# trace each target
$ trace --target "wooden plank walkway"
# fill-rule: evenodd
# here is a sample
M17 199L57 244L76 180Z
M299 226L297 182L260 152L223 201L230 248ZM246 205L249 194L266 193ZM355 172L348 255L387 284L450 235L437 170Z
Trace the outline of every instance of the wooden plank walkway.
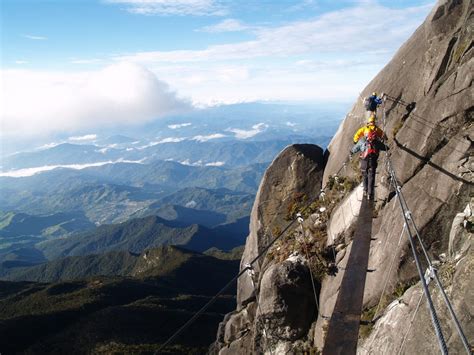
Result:
M345 355L356 354L357 345L363 299L368 263L372 229L373 202L363 199L352 244L351 250L344 275L342 279L334 310L329 323L328 330L323 351L323 355Z

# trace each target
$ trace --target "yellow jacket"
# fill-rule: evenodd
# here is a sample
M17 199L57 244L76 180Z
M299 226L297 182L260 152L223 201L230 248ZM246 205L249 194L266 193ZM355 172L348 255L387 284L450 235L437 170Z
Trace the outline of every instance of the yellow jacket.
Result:
M375 135L380 139L384 139L384 133L380 128L375 125L368 125L361 127L355 134L353 139L354 143L358 142L360 138L364 136L367 137L370 131L375 131Z

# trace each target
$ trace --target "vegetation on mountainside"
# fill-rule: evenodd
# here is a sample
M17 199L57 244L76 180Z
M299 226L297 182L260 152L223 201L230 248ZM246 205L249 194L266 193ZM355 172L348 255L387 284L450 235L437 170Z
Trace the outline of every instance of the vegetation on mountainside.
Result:
M48 215L37 215L35 216L23 213L19 213L11 211L7 212L0 211L0 249L7 239L22 236L41 236L47 238L52 238L60 235L63 236L79 230L83 231L94 227L94 224L89 221L82 213L56 213ZM60 228L63 233L61 234L56 233Z
M53 282L82 279L98 276L114 276L135 277L164 276L171 272L175 272L185 265L187 269L191 265L195 265L201 270L209 269L208 271L215 274L211 268L220 267L222 262L225 266L225 260L238 260L221 258L221 263L213 257L200 254L173 246L167 246L147 250L140 254L131 253L127 251L115 251L102 254L68 257L29 267L0 268L0 275L4 280L19 281Z
M143 353L157 351L161 344L199 309L228 281L229 276L238 272L239 262L222 260L170 247L149 251L137 258L137 262L129 274L136 277L116 277L94 276L78 281L73 280L56 283L0 282L0 333L6 336L0 338L0 348L7 353L29 352L34 353L54 352L58 353L90 352L108 353L116 350L122 353ZM203 316L170 347L168 353L180 353L184 348L189 353L198 353L214 339L216 328L223 315L235 307L235 286L227 291ZM31 329L26 334L19 329Z
M43 254L34 247L36 243L49 239L53 239L67 236L79 231L84 231L89 230L95 227L82 213L59 213L35 216L27 214L10 211L11 212L0 212L0 265L8 265L9 267L20 266L25 266L39 263L46 260Z
M200 211L210 211L227 216L226 221L233 221L239 218L249 215L254 201L254 194L244 192L234 191L225 188L213 189L194 187L185 188L162 198L156 203L149 207L150 210L165 205L178 205L188 207Z
M297 225L288 233L287 233L274 244L268 253L266 257L277 262L281 262L288 258L291 254L296 253L308 258L312 269L313 275L320 281L328 274L334 272L334 246L327 247L327 225L332 212L339 204L359 183L357 179L348 177L330 176L323 196L308 205L307 197L302 194L296 194L289 206L286 218L289 221L296 219L299 212L305 220L303 227Z
M0 206L5 210L14 210L32 214L41 214L61 212L82 212L94 223L111 223L125 220L134 213L144 209L162 198L185 188L219 189L226 188L230 192L239 191L241 195L245 194L253 196L257 190L259 182L267 165L265 163L232 169L221 167L202 167L188 166L173 162L157 162L149 165L125 164L116 164L111 167L90 168L79 171L60 169L47 172L20 179L0 177ZM186 191L182 196L184 200L190 195L191 191ZM165 204L178 204L172 198ZM183 205L191 201L192 198L185 201Z
M380 304L375 305L369 308L363 310L361 314L361 323L359 333L359 338L364 339L368 337L373 330L374 324L377 318L381 316L381 312L386 309L389 304L396 300L401 298L407 289L416 284L415 280L408 282L400 282L396 285L391 294L384 294L380 300Z
M191 250L202 251L215 247L225 250L241 245L242 241L236 240L231 236L219 233L215 230L206 228L195 224L187 226L178 222L168 221L155 216L133 219L124 223L113 225L103 225L91 231L75 235L69 238L41 243L36 246L42 251L49 260L61 257L96 254L113 251L129 251L135 253L140 253L144 250L162 245L181 245Z
M209 249L204 252L205 255L208 255L219 259L226 260L240 260L242 257L245 247L244 245L233 248L231 251L225 252L214 247Z
M132 215L136 217L161 216L164 225L171 225L170 229L162 228L163 235L156 245L147 246L150 242L145 242L144 246L132 251L139 252L144 248L157 246L161 244L170 244L167 237L183 231L181 242L186 240L190 233L185 227L193 224L198 234L204 233L204 229L195 226L198 224L213 229L208 233L211 239L218 239L216 244L204 246L194 245L197 250L202 251L214 246L224 250L243 244L248 233L249 217L253 195L224 189L187 188L154 201L153 208L144 208ZM83 255L97 252L89 248L82 249L90 240L92 234L104 236L104 229L116 231L118 227L110 226L96 227L83 212L72 212L47 215L32 215L14 212L0 212L0 265L9 267L28 266L56 258L74 255ZM109 216L121 216L130 214L135 209L140 208L141 204L122 205L113 191L106 189L100 191L84 187L87 197L90 201L94 216L99 217L102 213L97 201L104 204L103 212ZM136 227L134 232L143 236L139 230L144 228ZM111 251L100 247L98 252ZM123 245L116 250L126 250ZM131 219L125 223L133 223ZM180 240L176 240L175 244L179 244ZM139 238L142 243L144 238ZM85 237L83 241L78 239Z

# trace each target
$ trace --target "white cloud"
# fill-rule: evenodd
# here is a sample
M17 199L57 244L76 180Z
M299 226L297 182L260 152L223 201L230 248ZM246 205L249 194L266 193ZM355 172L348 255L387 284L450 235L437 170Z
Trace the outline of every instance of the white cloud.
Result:
M189 166L197 166L201 164L200 162L195 163L191 163L189 159L187 159L185 160L177 162L182 165Z
M149 15L184 15L207 16L220 16L224 15L228 12L225 7L215 0L105 0L106 3L125 5L127 6L126 10L134 14Z
M253 137L258 134L260 133L267 128L269 126L263 123L258 123L260 124L253 125L251 130L236 129L232 128L227 129L227 131L234 133L236 138L241 139L247 139Z
M180 124L176 124L168 125L168 128L173 129L177 129L185 127L190 126L193 124L191 123L184 123Z
M293 122L288 121L287 123L286 121L286 125L290 127L294 127L298 124Z
M385 7L372 2L369 7L365 4L324 14L311 20L293 22L283 26L262 28L255 32L256 38L252 40L227 44L214 45L202 50L185 50L140 52L133 55L119 58L143 63L174 62L194 62L224 60L233 60L276 56L283 57L314 52L320 53L337 52L354 53L387 49L392 52L407 38L422 21L432 6L428 5L399 9Z
M28 70L4 70L0 72L3 83L0 93L0 98L2 134L19 136L38 135L57 132L124 124L137 124L153 120L161 116L190 108L190 104L180 99L169 88L167 84L157 79L156 75L139 65L121 62L96 71L67 73L59 72L43 72Z
M102 60L97 58L94 58L90 59L71 59L70 63L73 64L96 64L102 62Z
M28 61L22 60L17 60L16 59L15 64L19 65L28 64Z
M107 153L111 148L109 147L106 147L96 150L96 152L99 152L103 154Z
M214 25L209 26L205 26L197 31L211 33L234 32L243 31L253 28L252 27L244 25L239 21L235 19L226 19Z
M180 138L168 137L170 138L165 138L161 140L157 141L150 142L150 143L143 146L138 147L135 149L142 150L151 147L161 144L168 143L178 143L188 139L186 138Z
M32 40L46 40L49 38L42 36L32 35L28 34L24 34L23 36L22 34L22 37Z
M197 204L194 200L189 201L188 203L186 203L185 207L188 208L194 208L198 205Z
M183 141L187 139L188 138L178 138L168 137L170 138L165 138L157 142L158 144L169 143L178 143Z
M206 163L205 166L209 166L213 167L211 166L217 167L224 166L225 164L225 162L219 161L215 162Z
M366 2L356 1L354 6L323 14L310 19L288 22L284 25L252 28L253 39L209 46L191 50L150 51L115 57L116 61L124 59L146 65L161 78L173 84L181 94L191 97L193 104L199 107L205 107L210 105L269 100L301 101L310 100L340 101L358 97L358 93L390 59L398 48L419 25L428 13L432 4L402 8L392 8L380 5L377 1ZM301 5L317 6L317 3Z
M50 165L38 167L20 169L16 170L12 170L7 172L0 172L0 177L13 177L15 178L32 176L40 173L53 170L58 168L62 168L80 170L91 167L96 167L105 165L109 164L124 163L143 164L143 160L135 161L119 159L115 161L109 161L93 163L85 164L78 164L56 165Z
M39 147L35 148L35 150L44 150L56 147L57 146L64 143L65 142L54 142L46 144L45 144Z
M86 134L88 135L78 136L72 136L67 139L70 141L78 142L87 141L92 141L97 139L97 135L95 134Z
M210 140L222 138L226 137L226 135L218 133L217 134L205 135L198 135L192 138L192 140L195 140L201 142L205 142Z

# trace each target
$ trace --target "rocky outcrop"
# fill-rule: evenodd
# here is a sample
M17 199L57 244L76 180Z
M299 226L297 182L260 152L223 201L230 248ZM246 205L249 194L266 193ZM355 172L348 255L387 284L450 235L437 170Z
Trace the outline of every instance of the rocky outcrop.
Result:
M300 258L289 258L282 263L276 263L263 257L254 264L254 276L245 273L238 281L237 300L237 310L226 317L220 327L217 341L211 352L222 354L229 354L273 351L277 348L284 349L291 348L297 340L305 338L315 317L315 302L311 286L307 264ZM241 263L241 270L247 266L288 223L287 218L295 204L313 200L320 193L324 163L324 152L320 147L313 145L293 145L288 147L275 159L267 170L261 182L251 214L250 229Z
M472 340L472 292L472 205L466 208L473 194L474 170L474 105L472 84L474 69L473 25L474 21L473 2L468 0L440 0L425 21L399 50L391 61L362 92L363 97L374 91L386 93L386 101L378 112L378 124L383 127L388 138L390 160L397 175L397 181L430 256L438 266L461 322ZM266 353L296 353L310 344L314 348L323 349L327 320L331 317L352 246L351 237L362 197L359 187L334 208L328 222L326 246L332 246L335 271L325 275L319 291L319 309L317 318L306 317L313 307L304 258L293 256L282 261L268 258L256 264L254 280L247 274L239 280L237 310L226 317L221 327L214 351L221 354ZM403 344L403 354L437 352L426 306L420 306L412 326L423 338L405 335L410 317L415 313L421 293L418 276L406 235L402 234L404 220L395 197L394 184L385 168L388 160L382 152L376 182L376 197L368 268L363 301L364 314L371 320L377 307L377 318L364 329L358 351L362 354L397 353ZM295 145L282 152L265 174L253 208L250 229L241 265L241 269L261 252L274 235L287 223L285 219L295 200L317 196L321 179L322 156L320 150L316 154L298 150ZM324 187L336 172L342 177L357 174L349 169L342 169L352 144L352 137L357 128L365 123L365 113L362 102L357 102L345 119L328 147L328 158L322 179ZM446 331L448 344L454 352L462 350L446 312L440 311L440 320ZM319 232L315 222L321 216L316 213L305 221L308 225L306 236L315 240ZM441 296L434 291L433 296L436 305L441 306ZM295 308L294 297L299 299L301 309Z
M471 141L465 137L466 131L459 132L468 122L472 122L472 97L473 59L472 0L440 0L426 20L400 49L389 63L369 84L361 93L362 97L370 95L373 91L385 93L402 102L387 101L385 107L387 124L386 132L390 139L396 138L392 147L393 160L399 173L399 178L403 183L407 181L426 164L429 158L446 146L451 147L450 152L455 149L457 139L462 147L469 146ZM340 168L347 157L352 144L352 136L359 126L365 123L365 111L361 99L353 107L328 146L329 158L324 174L324 183ZM378 109L379 124L384 110ZM414 103L407 109L406 104Z
M433 333L431 320L422 291L421 284L417 284L406 291L403 296L389 304L381 317L377 322L369 337L359 344L358 354L365 355L377 353L430 354L439 352L439 347ZM474 207L474 198L463 212L456 215L450 234L456 241L451 250L452 254L444 259L444 263L437 263L440 276L453 307L468 339L472 339L474 332L474 296L472 288L474 284L474 250L472 246L474 228L472 222L471 208ZM458 335L439 291L432 285L433 301L437 309L446 342L450 353L460 354L466 352Z
M389 139L391 160L404 196L432 259L437 260L443 259L439 255L448 254L448 246L461 243L454 237L450 237L450 228L456 213L464 208L472 192L474 177L473 141L474 137L472 80L474 71L474 55L472 28L474 21L472 1L439 1L424 23L400 49L392 60L372 81L363 92L363 96L375 91L388 93L388 98L378 113L380 126L386 120L385 132ZM387 161L382 152L376 181L377 217L373 221L371 249L364 298L364 309L369 310L377 305L386 284L384 299L393 299L399 291L416 280L417 275L406 236L402 234L403 220L394 191L384 165ZM358 101L347 116L328 148L330 152L324 175L324 182L343 165L351 145L353 132L364 122L364 112L362 103ZM323 281L320 299L323 314L330 316L341 277L329 277ZM385 337L387 330L374 336L373 353L397 353L396 343ZM315 340L318 347L322 347L325 319L320 318L315 329ZM401 312L398 316L398 322L392 319L388 322L393 332L394 321L401 330L406 319ZM452 281L460 285L463 292L472 292L472 286L460 279ZM427 347L412 347L411 353L430 353L431 347L424 343ZM400 339L404 336L402 331L390 334L392 338ZM456 270L464 269L468 273L462 277L473 277L463 266L457 265ZM416 292L412 290L405 296L409 298ZM461 307L460 312L467 311Z

